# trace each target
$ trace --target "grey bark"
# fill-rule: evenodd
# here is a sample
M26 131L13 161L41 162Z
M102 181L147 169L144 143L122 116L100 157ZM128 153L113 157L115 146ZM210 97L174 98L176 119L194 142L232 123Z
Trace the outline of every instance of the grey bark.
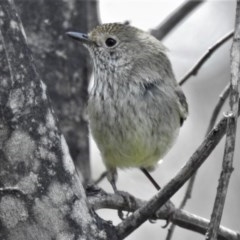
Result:
M71 157L72 156L78 169L82 170L84 183L88 182L90 175L88 148L88 132L84 114L84 108L87 97L88 82L91 71L86 53L83 48L65 38L64 32L73 29L85 32L97 23L97 10L95 1L64 0L16 1L17 9L20 13L27 30L25 33L14 8L12 0L0 0L0 7L0 240L7 240L37 239L42 240L55 239L59 240L92 239L122 239L127 235L122 227L118 238L116 234L116 230L111 223L104 221L97 216L88 204L84 189L75 170ZM175 223L190 229L188 219L175 216ZM67 139L67 144L58 127L58 122ZM195 231L204 232L207 224L205 220L204 226ZM26 43L26 37L34 56L33 59ZM239 233L229 232L235 238L239 238ZM225 131L225 122L223 118L221 131ZM49 92L54 109L50 105L48 96ZM39 79L42 78L49 88L47 93L45 84ZM129 228L132 222L123 226ZM39 70L40 76L35 68L35 64ZM70 145L70 156L67 145ZM193 226L197 225L190 219ZM212 141L203 148L207 147Z
M88 127L84 111L88 95L88 83L91 72L89 61L89 55L83 47L72 41L65 35L65 31L76 30L86 32L98 23L97 9L97 5L96 1L62 0L45 0L39 1L24 0L15 2L26 32L29 46L33 52L34 59L40 74L47 86L50 97L59 122L60 128L64 135L68 144L70 151L72 157L78 170L81 171L84 183L86 183L90 180L91 176L89 157Z
M26 43L26 37L23 27L11 0L1 0L0 5L0 167L0 240L44 240L105 239L116 239L111 224L99 219L94 212L89 209L86 198L85 192L76 172L75 167L69 153L67 144L64 137L58 129L55 113L50 105L46 90L46 86L41 79L35 67L31 53ZM57 71L52 75L50 70L48 80L52 78L52 82L57 82L61 75ZM49 50L46 45L45 50ZM40 59L36 62L40 64Z
M193 0L186 0L186 1L170 14L157 28L152 30L151 33L154 36L159 40L161 40L168 35L168 33L172 31L176 26L194 10L206 0L191 1Z

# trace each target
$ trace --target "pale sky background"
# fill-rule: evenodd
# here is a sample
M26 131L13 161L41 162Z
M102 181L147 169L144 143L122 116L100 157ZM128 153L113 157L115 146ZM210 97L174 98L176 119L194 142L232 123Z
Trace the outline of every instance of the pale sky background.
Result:
M169 152L153 175L158 182L162 186L169 181L189 158L203 139L213 109L220 93L230 78L230 60L229 53L231 41L218 50L203 67L195 78L193 77L182 87L188 99L190 115L181 130L180 135L173 149ZM177 79L184 75L204 52L220 38L233 28L235 13L235 1L210 0L200 6L180 24L164 39L163 43L169 50L168 54L171 60ZM168 14L184 1L177 0L113 0L100 0L100 16L103 23L110 22L123 22L128 19L132 25L147 31L154 28L161 23ZM224 139L199 170L192 198L188 203L186 210L206 218L210 217L221 167L224 145ZM239 147L239 136L238 138L234 166L235 170L232 175L223 217L222 224L234 230L240 231L240 211L239 204L240 200L239 185L240 180ZM128 191L137 197L144 199L150 199L156 192L144 175L138 170L119 171L119 179L117 185L120 190ZM160 220L154 224L146 223L128 237L127 240L142 240L147 238L153 240L160 240L165 239L168 230L160 228L165 222ZM98 151L92 139L91 142L91 153L93 177L97 178L105 169ZM205 236L178 228L173 239L197 240L204 239ZM98 213L106 219L111 220L116 224L119 220L115 212L103 210ZM183 191L179 191L172 199L177 206L182 199ZM108 182L104 180L101 185L106 191L112 191ZM228 110L227 105L223 111Z

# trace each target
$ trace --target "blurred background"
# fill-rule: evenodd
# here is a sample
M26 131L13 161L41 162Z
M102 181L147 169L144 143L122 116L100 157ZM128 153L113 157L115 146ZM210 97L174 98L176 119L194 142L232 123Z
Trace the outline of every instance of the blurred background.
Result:
M152 174L159 184L163 186L172 178L189 158L202 141L204 137L212 112L222 90L230 80L230 55L231 39L221 47L204 65L196 76L189 79L183 86L189 105L189 116L182 128L178 139L175 145L167 155L159 166ZM217 0L209 0L202 4L177 26L163 41L164 45L169 49L168 54L171 60L176 77L179 80L193 65L205 51L224 35L234 28L236 2L232 0L225 1ZM102 23L130 21L130 24L147 31L155 28L176 8L184 1L177 0L109 0L100 0L99 12ZM186 210L202 217L210 218L221 168L225 140L224 138L211 155L199 170L191 200L187 204ZM240 180L239 146L240 132L238 130L234 165L234 169L231 178L222 221L222 225L240 232L240 210L239 206L240 198L239 184ZM126 191L142 199L150 199L156 192L154 188L140 171L130 169L124 171L120 170L117 184L119 189ZM158 240L165 239L168 230L160 228L166 223L158 220L155 224L146 223L128 237L128 240L145 239ZM91 139L91 162L94 179L98 177L105 169L98 150L93 140ZM204 239L204 236L177 227L173 239ZM116 224L119 220L115 211L107 210L102 210L98 213L105 219L112 220ZM184 194L185 186L171 199L177 207ZM105 179L100 185L107 191L113 191ZM221 112L228 111L228 102Z

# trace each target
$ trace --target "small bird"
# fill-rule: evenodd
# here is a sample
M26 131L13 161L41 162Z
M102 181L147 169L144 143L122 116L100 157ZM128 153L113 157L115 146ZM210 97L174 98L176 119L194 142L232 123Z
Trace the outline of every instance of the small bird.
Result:
M145 170L154 169L159 160L169 151L178 135L179 130L188 114L188 106L185 96L177 82L174 76L171 64L166 54L166 50L162 43L148 33L129 25L117 23L110 23L97 26L89 34L74 32L67 32L67 35L79 41L89 50L94 66L94 83L89 95L88 106L89 123L91 132L100 152L108 172L107 177L115 192L117 192L116 183L117 173L116 168L140 168Z

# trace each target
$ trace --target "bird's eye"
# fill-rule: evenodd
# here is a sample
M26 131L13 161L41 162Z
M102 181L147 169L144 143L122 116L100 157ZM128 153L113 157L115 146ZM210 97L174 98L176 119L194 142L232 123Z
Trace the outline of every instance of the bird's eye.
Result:
M111 38L107 38L105 42L106 46L110 47L114 47L112 46L116 45L117 41L115 39Z

